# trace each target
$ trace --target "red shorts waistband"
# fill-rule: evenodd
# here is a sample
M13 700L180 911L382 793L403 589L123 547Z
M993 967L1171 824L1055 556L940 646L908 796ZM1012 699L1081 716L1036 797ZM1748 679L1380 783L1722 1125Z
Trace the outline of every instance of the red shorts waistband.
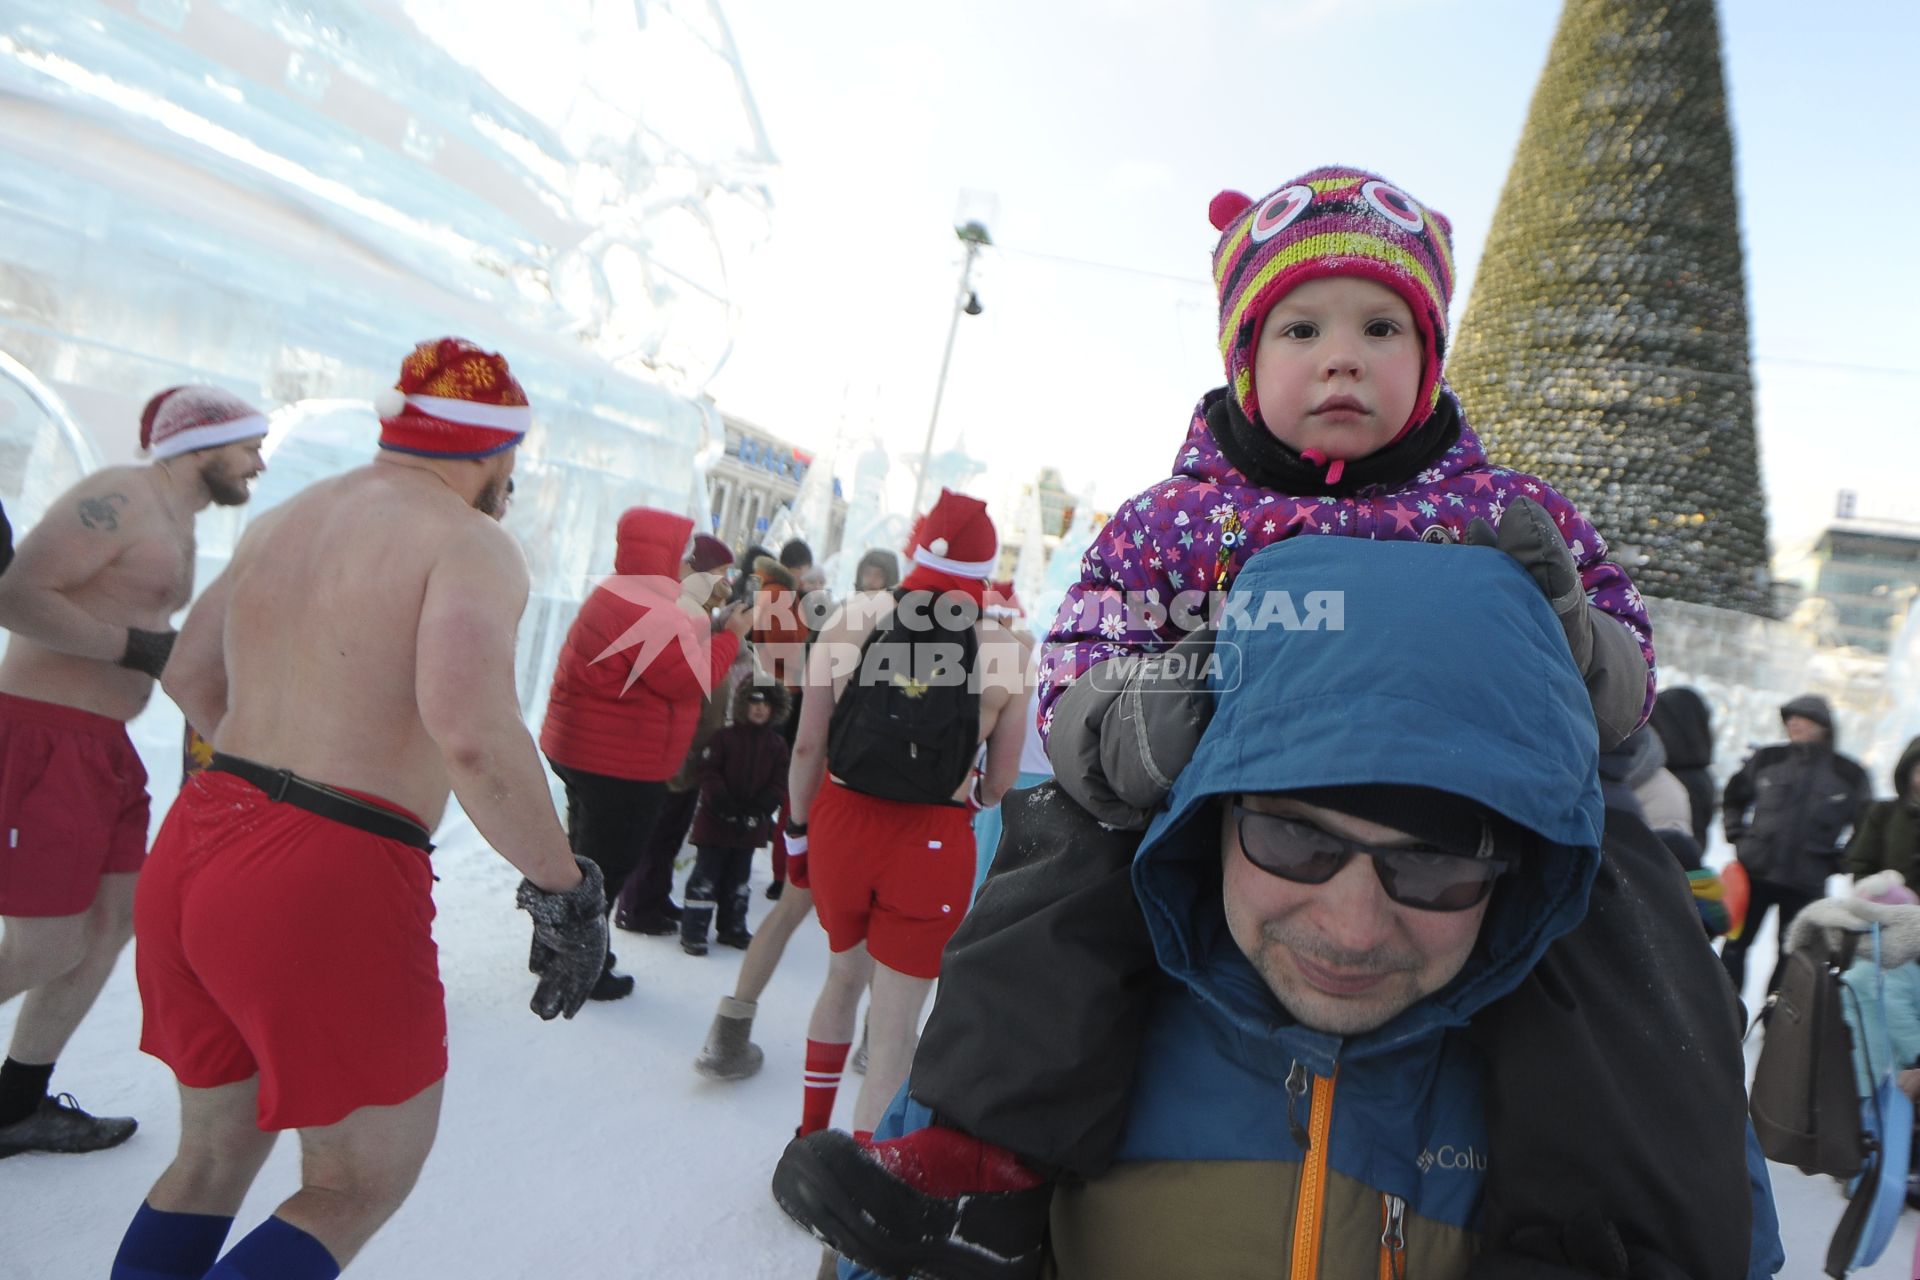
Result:
M66 705L0 692L0 720L29 721L117 739L126 736L126 723L112 717Z

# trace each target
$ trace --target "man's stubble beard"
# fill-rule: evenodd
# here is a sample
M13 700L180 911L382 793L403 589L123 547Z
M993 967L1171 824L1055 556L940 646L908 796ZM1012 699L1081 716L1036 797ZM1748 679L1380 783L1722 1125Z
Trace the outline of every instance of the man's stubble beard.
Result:
M503 519L507 506L507 481L503 478L488 482L476 498L474 505L477 510L497 521Z

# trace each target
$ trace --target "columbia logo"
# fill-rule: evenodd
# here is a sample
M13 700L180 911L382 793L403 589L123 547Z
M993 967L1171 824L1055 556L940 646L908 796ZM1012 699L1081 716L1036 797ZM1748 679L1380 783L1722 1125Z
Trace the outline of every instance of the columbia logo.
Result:
M1437 1150L1424 1149L1416 1159L1416 1166L1423 1175L1434 1169L1484 1172L1487 1168L1487 1157L1471 1146L1461 1148L1447 1143Z

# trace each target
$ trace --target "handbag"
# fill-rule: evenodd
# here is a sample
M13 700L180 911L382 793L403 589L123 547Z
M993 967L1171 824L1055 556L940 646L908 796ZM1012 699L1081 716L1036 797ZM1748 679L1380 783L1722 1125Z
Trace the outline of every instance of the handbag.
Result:
M1872 925L1875 972L1875 997L1881 1011L1881 1044L1886 1056L1886 1069L1880 1074L1865 1120L1869 1133L1867 1163L1855 1187L1853 1196L1829 1245L1825 1273L1836 1280L1879 1259L1893 1235L1902 1211L1911 1152L1914 1111L1912 1102L1896 1083L1897 1070L1886 1017L1880 924ZM1872 1045L1863 1045L1871 1078L1873 1070Z

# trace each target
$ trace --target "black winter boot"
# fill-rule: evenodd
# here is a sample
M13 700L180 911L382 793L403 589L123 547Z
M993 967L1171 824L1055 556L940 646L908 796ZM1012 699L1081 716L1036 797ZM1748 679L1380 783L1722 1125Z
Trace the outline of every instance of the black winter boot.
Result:
M752 936L746 926L750 888L742 883L735 891L718 904L717 941L722 945L744 950L749 946Z
M708 954L708 931L715 912L714 904L689 898L684 906L680 926L680 939L682 948L687 954L701 956Z

